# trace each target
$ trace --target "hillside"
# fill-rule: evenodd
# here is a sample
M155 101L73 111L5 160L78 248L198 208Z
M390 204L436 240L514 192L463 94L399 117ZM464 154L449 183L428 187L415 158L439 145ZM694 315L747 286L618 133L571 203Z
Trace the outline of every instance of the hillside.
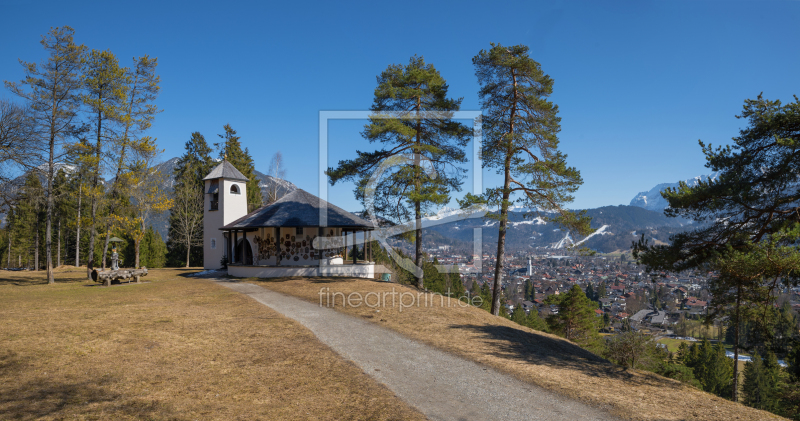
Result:
M401 285L362 279L341 279L321 278L291 279L283 278L267 279L247 278L240 281L251 282L282 293L299 297L314 303L319 303L321 286L349 297L351 293L390 295L377 312L374 307L333 305L333 309L362 318L366 323L374 323L403 335L513 376L519 379L611 412L624 419L645 420L753 420L782 419L775 415L738 404L653 373L623 368L599 357L558 336L530 329L469 305L461 306L459 301L436 298L419 299L420 305L398 308L391 299L393 293L417 295L419 290Z

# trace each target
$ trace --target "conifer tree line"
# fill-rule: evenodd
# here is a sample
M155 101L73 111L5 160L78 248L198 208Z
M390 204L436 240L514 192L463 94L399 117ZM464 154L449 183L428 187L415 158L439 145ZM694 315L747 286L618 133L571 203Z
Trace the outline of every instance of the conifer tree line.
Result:
M219 159L227 159L250 179L247 185L249 211L259 207L262 202L252 158L231 126L225 125L217 143L209 145L200 133L192 133L173 175L157 172L161 149L147 132L160 110L155 102L160 90L156 59L145 55L134 59L126 66L110 51L91 49L76 42L73 29L66 26L52 29L40 41L47 57L40 64L20 60L25 76L21 81L5 81L7 95L0 98L0 212L4 216L0 238L0 266L48 270L48 283L54 283L53 268L62 265L86 266L88 275L93 268L106 269L112 237L123 239L118 245L122 265L130 267L196 266L202 264L202 179ZM153 218L165 212L170 212L168 237L165 241L152 226ZM166 178L175 178L174 191L165 191Z
M0 210L3 214L2 247L2 266L46 269L49 284L54 282L53 267L64 264L86 265L89 272L95 267L105 268L110 239L115 236L124 239L120 255L130 260L130 265L157 267L164 264L165 243L149 224L152 216L169 208L172 202L159 185L160 176L152 171L160 152L155 141L147 132L159 110L155 103L160 87L156 59L145 55L132 59L126 66L110 51L100 51L76 43L73 29L67 26L54 28L42 37L41 43L46 56L39 64L19 59L25 75L21 81L4 81L8 95L0 98L0 168L2 187ZM22 173L24 182L13 182Z
M793 101L785 104L778 100L769 100L759 94L756 99L745 99L741 114L735 117L745 120L747 124L728 146L716 147L699 141L708 169L718 173L717 177L690 187L684 183L661 193L669 205L664 212L669 216L679 216L699 222L694 229L673 235L668 245L652 245L643 237L632 245L633 255L652 273L698 269L714 272L709 282L710 302L705 324L724 324L727 328L726 339L735 360L743 353L751 353L752 362L746 365L743 380L737 363L731 366L730 383L723 388L714 386L714 391L733 400L795 418L800 414L797 398L800 386L798 353L800 342L796 317L791 309L778 306L778 297L800 283L800 251L797 246L800 232L800 196L797 177L800 161L797 150L800 143L800 100L795 96ZM772 362L773 357L787 358L788 368L784 370ZM703 364L690 359L695 371L704 372Z
M220 141L210 145L199 131L192 133L189 140L185 142L184 154L179 157L173 174L174 180L173 204L170 210L167 260L168 266L203 266L203 207L205 191L203 178L222 160L227 160L247 178L246 188L248 211L252 211L278 198L277 193L271 194L271 198L262 198L259 182L255 174L254 162L248 148L243 148L236 131L227 123L223 128L223 133L217 135ZM285 171L278 168L274 173L282 177ZM280 152L276 152L276 157L280 160Z

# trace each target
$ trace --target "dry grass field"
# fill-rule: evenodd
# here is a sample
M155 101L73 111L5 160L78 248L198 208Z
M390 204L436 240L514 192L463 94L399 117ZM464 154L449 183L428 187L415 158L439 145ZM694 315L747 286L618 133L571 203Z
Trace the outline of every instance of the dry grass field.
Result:
M196 270L152 270L142 284L103 287L84 280L85 269L58 269L55 285L45 285L43 272L0 272L0 420L58 419L151 420L256 420L425 419L390 392L324 346L306 328L239 294L205 280L183 276Z
M769 413L749 408L698 390L676 381L650 373L621 368L594 355L559 337L523 327L503 318L495 317L480 309L459 306L455 300L441 302L440 298L424 300L416 306L400 309L397 295L394 307L387 295L386 306L372 308L362 304L358 307L342 307L342 297L337 296L335 306L337 310L367 319L412 338L513 375L523 380L611 411L621 417L640 420L746 420L781 419ZM361 279L249 279L242 279L277 291L326 305L330 302L327 293L320 297L319 292L341 292L346 296L354 292L365 298L368 293L404 292L417 296L418 290L398 285ZM366 298L371 305L376 304L376 294ZM412 302L406 294L405 304Z

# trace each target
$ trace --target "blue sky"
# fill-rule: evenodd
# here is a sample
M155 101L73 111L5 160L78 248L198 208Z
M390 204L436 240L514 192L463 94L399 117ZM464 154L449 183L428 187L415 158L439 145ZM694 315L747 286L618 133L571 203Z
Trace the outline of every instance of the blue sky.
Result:
M319 110L367 110L372 101L376 76L391 63L406 63L413 54L423 55L449 81L451 97L463 97L463 110L479 109L472 57L491 43L529 45L532 56L555 81L553 100L559 107L562 119L561 146L585 180L571 208L587 208L628 203L635 194L659 184L707 173L697 140L719 144L727 143L745 123L735 118L745 100L763 92L766 98L789 101L800 92L798 41L800 37L800 1L461 2L349 2L128 2L37 2L0 0L0 80L20 80L24 74L17 60L38 61L44 58L39 39L52 26L70 25L75 28L77 41L97 50L111 49L124 63L142 54L158 57L162 91L157 103L164 111L157 118L150 134L157 137L166 159L180 155L191 132L199 131L213 143L226 123L233 125L254 157L257 170L266 171L270 157L280 149L288 165L287 179L310 192L318 192L317 154ZM330 130L329 165L354 156L356 149L368 150L371 146L358 135L361 124L334 123ZM329 189L329 200L348 209L359 209L348 184ZM486 186L500 181L489 169L483 178Z

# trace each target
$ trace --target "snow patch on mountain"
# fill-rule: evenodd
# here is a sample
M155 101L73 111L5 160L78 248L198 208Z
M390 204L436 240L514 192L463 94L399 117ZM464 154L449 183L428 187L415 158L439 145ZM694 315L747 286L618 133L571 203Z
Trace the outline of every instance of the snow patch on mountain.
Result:
M591 238L597 235L607 235L609 234L614 235L610 232L606 231L609 226L610 225L604 225L597 229L597 230L580 241L574 244L576 246L581 244L585 242Z
M558 242L554 244L554 245L550 247L554 249L559 249L563 248L570 247L574 244L574 242L569 232L567 232L564 238L563 238Z
M630 202L630 206L635 206L654 211L660 212L668 207L668 202L661 196L661 192L669 188L675 188L679 186L680 182L673 183L662 183L645 192L638 193ZM719 175L718 171L707 175L703 175L683 180L689 187L695 186L702 181L715 180Z
M578 246L589 240L591 238L597 235L613 235L613 233L607 230L609 227L609 225L603 225L594 232L576 243L573 239L568 231L566 235L559 241L550 247L556 249Z
M510 222L509 225L513 227L515 226L522 225L545 225L546 221L540 217L536 217L536 218L530 220L526 220L518 222Z

